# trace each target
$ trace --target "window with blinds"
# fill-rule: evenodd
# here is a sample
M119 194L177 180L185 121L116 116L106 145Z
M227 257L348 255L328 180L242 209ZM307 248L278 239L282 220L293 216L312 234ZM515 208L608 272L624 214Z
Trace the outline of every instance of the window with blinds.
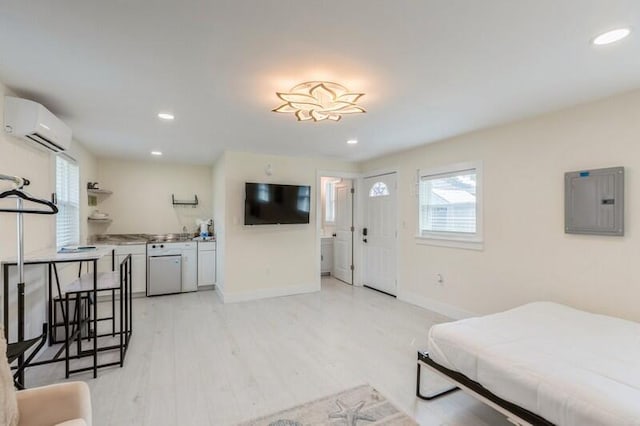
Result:
M336 182L330 180L325 183L325 215L324 222L331 224L335 223L335 197L336 199L335 188Z
M56 216L56 243L58 248L79 244L79 212L80 208L79 201L79 169L76 163L72 160L63 156L56 156L56 195L57 205L59 212Z
M429 238L448 239L460 241L481 241L480 177L481 167L478 163L466 163L434 170L420 170L419 175L419 236Z

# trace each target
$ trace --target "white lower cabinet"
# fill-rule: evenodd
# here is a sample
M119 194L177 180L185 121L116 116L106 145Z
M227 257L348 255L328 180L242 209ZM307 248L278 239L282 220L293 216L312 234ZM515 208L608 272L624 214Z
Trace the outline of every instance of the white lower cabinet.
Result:
M202 242L198 242L198 286L207 286L214 285L216 280L216 242L212 241L206 241Z
M198 287L197 265L198 259L196 244L194 241L193 243L189 243L189 248L182 251L182 292L188 292L197 291Z
M130 254L132 255L132 264L131 268L132 284L132 293L146 293L147 264L146 259L146 245L141 244L139 245L127 245L117 246L115 250L116 256L116 270L119 270L120 263Z
M325 274L327 275L333 273L333 238L321 238L321 274Z
M108 272L112 271L112 255L110 254L107 256L105 256L98 260L98 265L97 265L99 273L104 272ZM83 270L86 270L88 273L91 269L91 267L90 266L87 270L87 266L84 266Z

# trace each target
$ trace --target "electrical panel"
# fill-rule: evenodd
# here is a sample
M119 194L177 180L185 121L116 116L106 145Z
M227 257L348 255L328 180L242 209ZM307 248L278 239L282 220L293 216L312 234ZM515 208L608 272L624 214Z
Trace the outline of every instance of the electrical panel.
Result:
M565 173L565 233L574 234L583 234L617 236L624 236L624 167L619 167L571 172Z

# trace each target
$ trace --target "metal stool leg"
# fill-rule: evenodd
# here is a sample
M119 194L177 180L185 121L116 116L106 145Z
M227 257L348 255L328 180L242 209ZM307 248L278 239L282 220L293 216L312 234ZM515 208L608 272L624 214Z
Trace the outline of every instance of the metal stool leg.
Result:
M65 331L65 376L68 380L70 374L69 371L70 370L69 365L69 356L70 358L69 350L70 346L69 337L69 315L64 315ZM65 309L67 314L69 313L69 298L66 294L64 300L65 305Z
M112 311L111 315L112 323L112 337L115 337L116 331L116 323L115 319L116 317L115 310L116 306L115 299L116 291L117 290L113 289L111 290L112 296Z

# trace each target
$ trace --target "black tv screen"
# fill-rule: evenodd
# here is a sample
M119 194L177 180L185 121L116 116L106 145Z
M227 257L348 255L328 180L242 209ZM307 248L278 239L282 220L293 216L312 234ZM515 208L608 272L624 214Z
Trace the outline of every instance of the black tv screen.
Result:
M309 224L311 197L310 186L287 185L260 183L245 183L245 225L293 224Z

